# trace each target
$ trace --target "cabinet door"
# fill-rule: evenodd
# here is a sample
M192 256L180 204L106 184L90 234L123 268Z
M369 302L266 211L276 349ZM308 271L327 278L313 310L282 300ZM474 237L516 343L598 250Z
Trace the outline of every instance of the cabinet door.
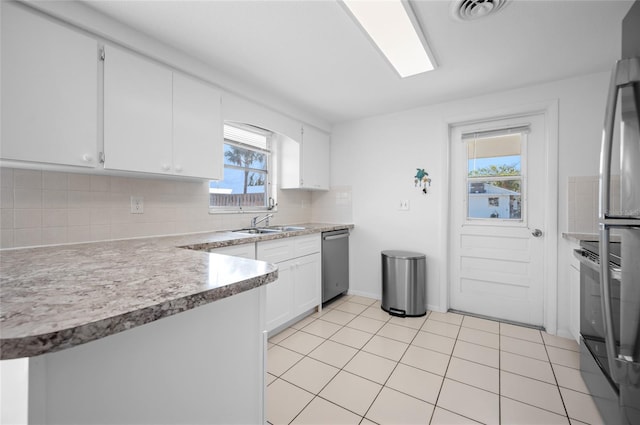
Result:
M294 292L294 308L293 315L296 316L308 311L321 304L321 258L319 253L295 259L294 264L295 268L293 294Z
M111 46L105 46L104 89L104 132L105 168L110 169L166 174L172 172L172 71L132 54Z
M5 159L89 167L95 167L97 152L97 117L98 49L96 41L50 20L31 13L9 2L2 2L1 31L2 94L1 99L1 136L2 144L1 157Z
M181 175L213 179L222 179L223 163L223 133L221 111L221 96L220 92L209 86L177 73L173 73L173 168L176 174Z
M302 188L322 190L328 190L330 184L329 180L330 166L330 136L311 127L305 127L303 135L301 165L302 173L301 184Z
M293 283L294 285L293 261L286 261L278 264L278 279L274 282L268 284L266 290L266 330L270 331L285 323L293 317Z
M257 244L257 259L263 261L273 263L277 263L291 259L295 257L294 242L291 238L286 238L282 239L259 242Z

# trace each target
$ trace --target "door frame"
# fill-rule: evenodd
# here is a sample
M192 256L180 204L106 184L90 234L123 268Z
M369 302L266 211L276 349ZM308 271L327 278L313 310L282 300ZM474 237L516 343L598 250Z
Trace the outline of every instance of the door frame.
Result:
M544 215L544 229L543 258L544 262L543 279L543 324L546 331L551 334L557 334L558 298L558 260L557 256L558 248L558 151L559 113L558 98L553 100L533 103L460 116L445 117L445 134L443 150L445 160L443 173L444 187L450 188L452 179L451 172L451 157L452 131L453 127L527 115L540 114L544 116L545 132L545 166L543 187L546 189ZM441 228L443 232L441 239L441 252L445 253L444 269L440 279L439 288L439 306L446 312L450 305L450 269L452 260L450 256L450 249L452 233L450 216L452 199L450 189L441 192L441 205L446 206L445 213L441 215Z

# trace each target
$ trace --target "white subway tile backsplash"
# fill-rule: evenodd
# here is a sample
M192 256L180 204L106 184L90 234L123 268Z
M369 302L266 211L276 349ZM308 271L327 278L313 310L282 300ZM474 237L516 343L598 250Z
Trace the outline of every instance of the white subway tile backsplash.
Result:
M64 190L43 190L42 193L43 208L48 209L55 208L53 209L67 208L68 204L68 191Z
M109 192L110 188L110 178L107 176L102 176L90 175L90 188L92 192Z
M14 192L13 207L17 209L25 209L42 208L42 189L15 189Z
M13 229L14 227L14 210L10 209L0 209L0 229Z
M91 235L91 226L85 225L87 226L69 226L67 229L68 242L73 243L87 242L92 240Z
M42 228L42 209L14 209L14 229L33 228Z
M24 229L17 229L13 230L14 234L14 247L31 246L42 245L42 228L26 228Z
M100 225L91 225L90 230L91 240L107 240L111 239L111 225L107 224Z
M58 190L68 190L69 186L67 173L59 172L50 172L44 171L42 175L43 185L43 189Z
M248 226L252 217L260 213L232 214L209 214L208 201L208 181L188 181L152 178L142 178L43 171L23 170L0 167L0 206L3 210L0 214L1 228L0 248L6 248L105 240L231 229ZM311 221L313 196L309 191L278 191L278 211L271 222L275 224L301 223ZM344 188L331 195L332 202L327 203L324 221L329 221L331 206L344 205L333 217L351 217L350 188ZM144 214L130 214L130 196L142 196L144 200ZM351 221L347 218L338 221Z
M111 177L110 184L110 191L113 193L129 193L131 190L131 179L124 177Z
M87 208L81 209L74 208L68 210L68 226L86 226L90 225L91 221L91 216L90 212L91 210Z
M14 172L14 189L42 189L42 172L34 170L25 170L16 169Z
M43 210L42 218L42 222L43 228L50 227L67 227L67 208L64 209L49 209Z
M14 208L14 192L13 188L1 188L0 191L0 208L5 208L10 209Z
M93 204L92 201L92 192L88 191L72 191L74 190L68 192L68 207L71 209L87 208L91 208Z
M111 216L109 208L92 208L90 211L90 225L103 225L110 224L111 220Z
M67 227L66 226L62 227L48 227L42 229L42 245L48 245L63 244L68 242L67 235Z
M5 188L9 188L13 189L14 185L14 170L10 168L0 168L0 187Z
M72 191L91 191L91 180L89 175L70 173L68 175L68 189Z
M0 229L0 247L5 248L12 248L15 246L14 241L14 230L12 229Z

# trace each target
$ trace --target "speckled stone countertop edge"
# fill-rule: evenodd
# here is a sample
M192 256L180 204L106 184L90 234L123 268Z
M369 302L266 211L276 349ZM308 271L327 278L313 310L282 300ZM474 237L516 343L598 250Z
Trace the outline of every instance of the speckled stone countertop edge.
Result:
M0 359L27 357L58 351L98 339L240 293L276 281L278 274L276 266L258 261L208 254L204 251L224 247L353 228L351 224L306 223L297 226L306 227L300 230L255 235L230 231L222 231L53 246L0 251L4 275L0 279L3 284L1 302L3 311L0 323ZM96 302L101 300L114 301L112 290L122 279L111 277L121 272L117 269L112 272L114 252L117 258L127 258L114 263L127 273L132 269L137 269L140 259L142 267L131 275L133 288L125 294L128 298L121 302L119 296L113 311L110 305L100 305L95 313L92 309ZM42 271L49 272L53 265L57 274L42 287L42 273L34 273L33 265L43 264ZM86 290L94 291L96 271L92 268L96 265L104 267L96 269L100 278L97 295L87 301ZM79 255L89 262L77 267L69 258L77 260ZM156 274L159 263L169 271L167 276ZM68 307L58 314L56 309L61 298ZM47 290L52 290L57 298L48 302ZM208 271L209 280L199 283L200 277ZM72 299L79 296L80 304L77 308ZM247 271L236 276L237 267ZM199 252L196 256L186 254L194 251ZM64 283L75 278L75 284ZM169 286L177 278L180 282ZM212 278L211 269L217 273ZM251 265L263 263L257 268Z
M251 278L207 291L168 301L113 317L62 330L36 335L31 335L19 338L0 338L0 360L4 360L35 356L59 351L93 341L167 317L262 286L277 280L279 271L274 266L274 270L263 275Z
M598 241L600 236L596 233L590 233L568 232L563 232L562 237L566 239L574 242L593 241ZM621 240L620 235L612 234L610 237L611 242L620 242Z

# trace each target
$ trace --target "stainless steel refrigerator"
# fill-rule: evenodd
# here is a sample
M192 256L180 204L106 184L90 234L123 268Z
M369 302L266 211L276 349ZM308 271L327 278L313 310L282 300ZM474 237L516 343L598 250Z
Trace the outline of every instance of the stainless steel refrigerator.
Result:
M635 1L622 23L622 59L617 62L613 70L606 108L600 162L600 183L599 216L600 236L599 247L601 260L610 258L611 243L620 240L620 254L621 264L619 276L612 272L608 261L600 261L600 297L604 328L604 344L610 382L618 398L618 417L609 416L611 412L601 410L605 423L616 423L640 425L640 0ZM617 175L619 158L620 202L613 204L612 171ZM619 136L614 138L614 129ZM615 111L619 107L619 118Z

